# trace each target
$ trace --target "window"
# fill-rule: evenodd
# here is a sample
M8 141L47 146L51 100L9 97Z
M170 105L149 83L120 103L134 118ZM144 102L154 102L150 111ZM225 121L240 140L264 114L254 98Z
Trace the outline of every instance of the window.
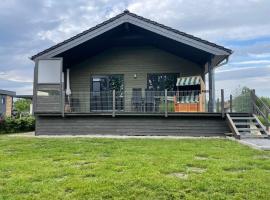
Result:
M163 91L166 89L169 91L176 91L176 85L178 74L176 73L165 73L163 74L148 74L147 79L147 87L149 90L158 91Z

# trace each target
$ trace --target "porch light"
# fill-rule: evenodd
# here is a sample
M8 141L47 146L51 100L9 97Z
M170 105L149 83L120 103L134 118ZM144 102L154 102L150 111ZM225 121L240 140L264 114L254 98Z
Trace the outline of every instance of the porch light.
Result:
M134 77L135 80L137 78L137 74L135 72Z

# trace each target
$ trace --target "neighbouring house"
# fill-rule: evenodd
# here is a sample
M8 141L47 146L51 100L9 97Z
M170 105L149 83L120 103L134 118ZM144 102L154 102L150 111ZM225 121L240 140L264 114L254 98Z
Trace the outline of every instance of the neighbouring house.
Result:
M1 116L3 117L7 116L7 117L12 115L13 105L13 97L17 96L16 95L16 92L5 90L1 90L0 88L0 118Z
M124 12L100 24L49 48L31 57L35 63L34 82L34 113L36 117L36 135L79 134L107 134L130 135L183 135L206 136L220 136L232 130L223 111L215 112L215 85L214 74L215 68L227 62L232 50L166 26L129 12ZM204 85L208 75L208 88Z

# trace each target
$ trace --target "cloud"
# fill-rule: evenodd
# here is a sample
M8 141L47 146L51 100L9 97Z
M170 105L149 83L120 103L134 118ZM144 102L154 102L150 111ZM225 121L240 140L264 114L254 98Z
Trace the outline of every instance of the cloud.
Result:
M248 61L233 62L230 64L235 65L243 65L258 64L270 64L270 60L246 60Z
M226 46L234 50L234 53L228 65L217 70L217 84L221 83L229 87L233 87L233 81L235 86L239 83L250 84L248 81L253 81L255 88L268 87L259 80L267 80L269 71L270 51L270 29L269 14L270 0L236 0L232 1L216 0L198 0L194 1L186 0L126 0L122 1L116 0L76 0L70 1L42 0L38 1L34 0L11 0L7 1L3 0L0 5L0 88L9 89L26 92L31 92L31 85L34 63L28 59L30 56L76 34L118 14L127 8L131 11L135 13L180 30ZM270 89L268 93L270 96Z

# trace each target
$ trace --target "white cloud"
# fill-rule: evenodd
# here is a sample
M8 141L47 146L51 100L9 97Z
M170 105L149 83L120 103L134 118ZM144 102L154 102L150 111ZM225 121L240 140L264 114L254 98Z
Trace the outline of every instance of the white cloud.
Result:
M270 60L246 60L248 61L233 62L230 64L235 65L243 65L258 64L270 64Z
M186 0L126 0L122 1L114 0L80 0L68 1L46 0L41 1L29 0L26 3L20 0L11 0L1 2L0 7L0 25L1 29L0 40L0 81L2 80L0 87L11 85L9 88L24 91L31 91L29 84L32 83L33 63L27 58L34 54L85 30L105 20L118 14L127 8L132 12L145 17L180 30L220 44L226 44L235 51L229 64L217 70L217 77L221 74L224 78L218 80L217 84L221 83L234 88L239 84L244 85L250 81L254 82L253 87L261 88L265 87L270 95L270 91L265 82L260 82L262 76L263 81L270 77L265 74L270 73L267 67L270 63L270 38L270 25L269 16L270 0L236 0L232 1L216 0L198 0L194 1ZM23 88L23 84L27 85L28 89ZM257 70L258 66L263 68ZM256 71L263 71L259 73Z
M262 53L260 54L248 53L249 56L253 58L260 58L258 59L265 58L270 58L270 53Z
M31 83L33 82L33 77L32 79L33 74L25 74L24 71L16 70L11 70L13 71L1 72L0 73L0 79L5 80L16 82Z

